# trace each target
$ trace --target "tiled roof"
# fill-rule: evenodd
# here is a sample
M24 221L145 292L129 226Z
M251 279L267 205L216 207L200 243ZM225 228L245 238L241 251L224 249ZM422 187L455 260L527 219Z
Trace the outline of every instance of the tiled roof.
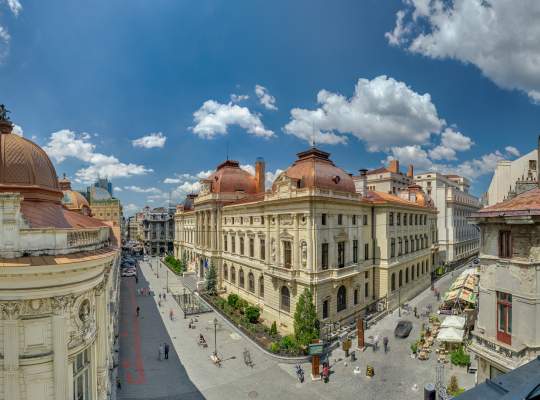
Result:
M106 226L102 221L71 211L67 210L59 204L50 202L30 201L23 201L21 205L21 211L25 219L31 228L57 228L61 229L80 228L96 228Z
M513 198L483 209L472 215L474 216L479 217L511 216L517 216L540 215L540 188L535 188L518 195Z
M387 193L381 192L372 191L368 191L367 201L368 200L375 204L381 204L390 203L399 205L416 207L421 208L429 208L407 200L401 198L395 195Z
M381 167L376 169L368 171L367 174L368 175L370 175L384 173L391 172L385 167Z

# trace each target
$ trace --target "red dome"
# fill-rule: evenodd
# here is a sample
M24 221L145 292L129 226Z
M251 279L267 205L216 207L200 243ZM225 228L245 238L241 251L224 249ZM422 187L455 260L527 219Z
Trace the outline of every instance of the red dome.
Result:
M356 193L354 182L351 176L346 172L340 168L335 166L333 162L329 159L330 153L325 152L315 148L297 154L298 158L283 174L291 178L299 181L300 188L315 188L352 193ZM273 190L275 189L273 184Z
M239 191L249 194L253 194L257 193L257 183L254 176L240 168L238 161L228 160L218 166L216 171L206 179L211 183L211 192L216 193L223 193L227 192L232 193Z

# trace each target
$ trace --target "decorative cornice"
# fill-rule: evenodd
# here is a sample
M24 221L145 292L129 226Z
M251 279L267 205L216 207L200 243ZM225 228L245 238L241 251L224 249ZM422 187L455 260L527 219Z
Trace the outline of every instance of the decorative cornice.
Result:
M0 303L0 313L3 319L11 320L15 320L19 317L22 306L22 302L18 301L7 301L9 302L4 302Z

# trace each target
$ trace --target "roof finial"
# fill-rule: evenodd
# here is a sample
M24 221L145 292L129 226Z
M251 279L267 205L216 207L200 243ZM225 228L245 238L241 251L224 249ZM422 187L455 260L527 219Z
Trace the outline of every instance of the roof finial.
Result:
M0 104L0 122L11 122L8 116L8 115L10 112L5 106L4 104Z
M315 148L316 144L315 137L315 130L313 124L313 122L311 126L312 128L311 143L311 147L314 148Z

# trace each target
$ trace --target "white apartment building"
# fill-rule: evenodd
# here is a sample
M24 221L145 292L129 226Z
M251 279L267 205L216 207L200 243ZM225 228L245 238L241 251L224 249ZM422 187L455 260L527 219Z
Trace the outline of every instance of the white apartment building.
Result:
M529 153L513 161L507 160L502 160L498 161L493 177L485 197L485 202L487 206L491 206L506 200L512 192L516 192L516 186L518 181L537 180L538 168L537 164L538 154L538 150L535 149Z
M481 208L479 199L469 193L470 182L466 178L455 175L444 175L437 172L429 172L415 176L415 183L421 186L434 203L438 211L437 226L437 241L439 248L439 262L452 263L471 256L478 252L479 246L479 232L477 227L468 223L467 218Z

